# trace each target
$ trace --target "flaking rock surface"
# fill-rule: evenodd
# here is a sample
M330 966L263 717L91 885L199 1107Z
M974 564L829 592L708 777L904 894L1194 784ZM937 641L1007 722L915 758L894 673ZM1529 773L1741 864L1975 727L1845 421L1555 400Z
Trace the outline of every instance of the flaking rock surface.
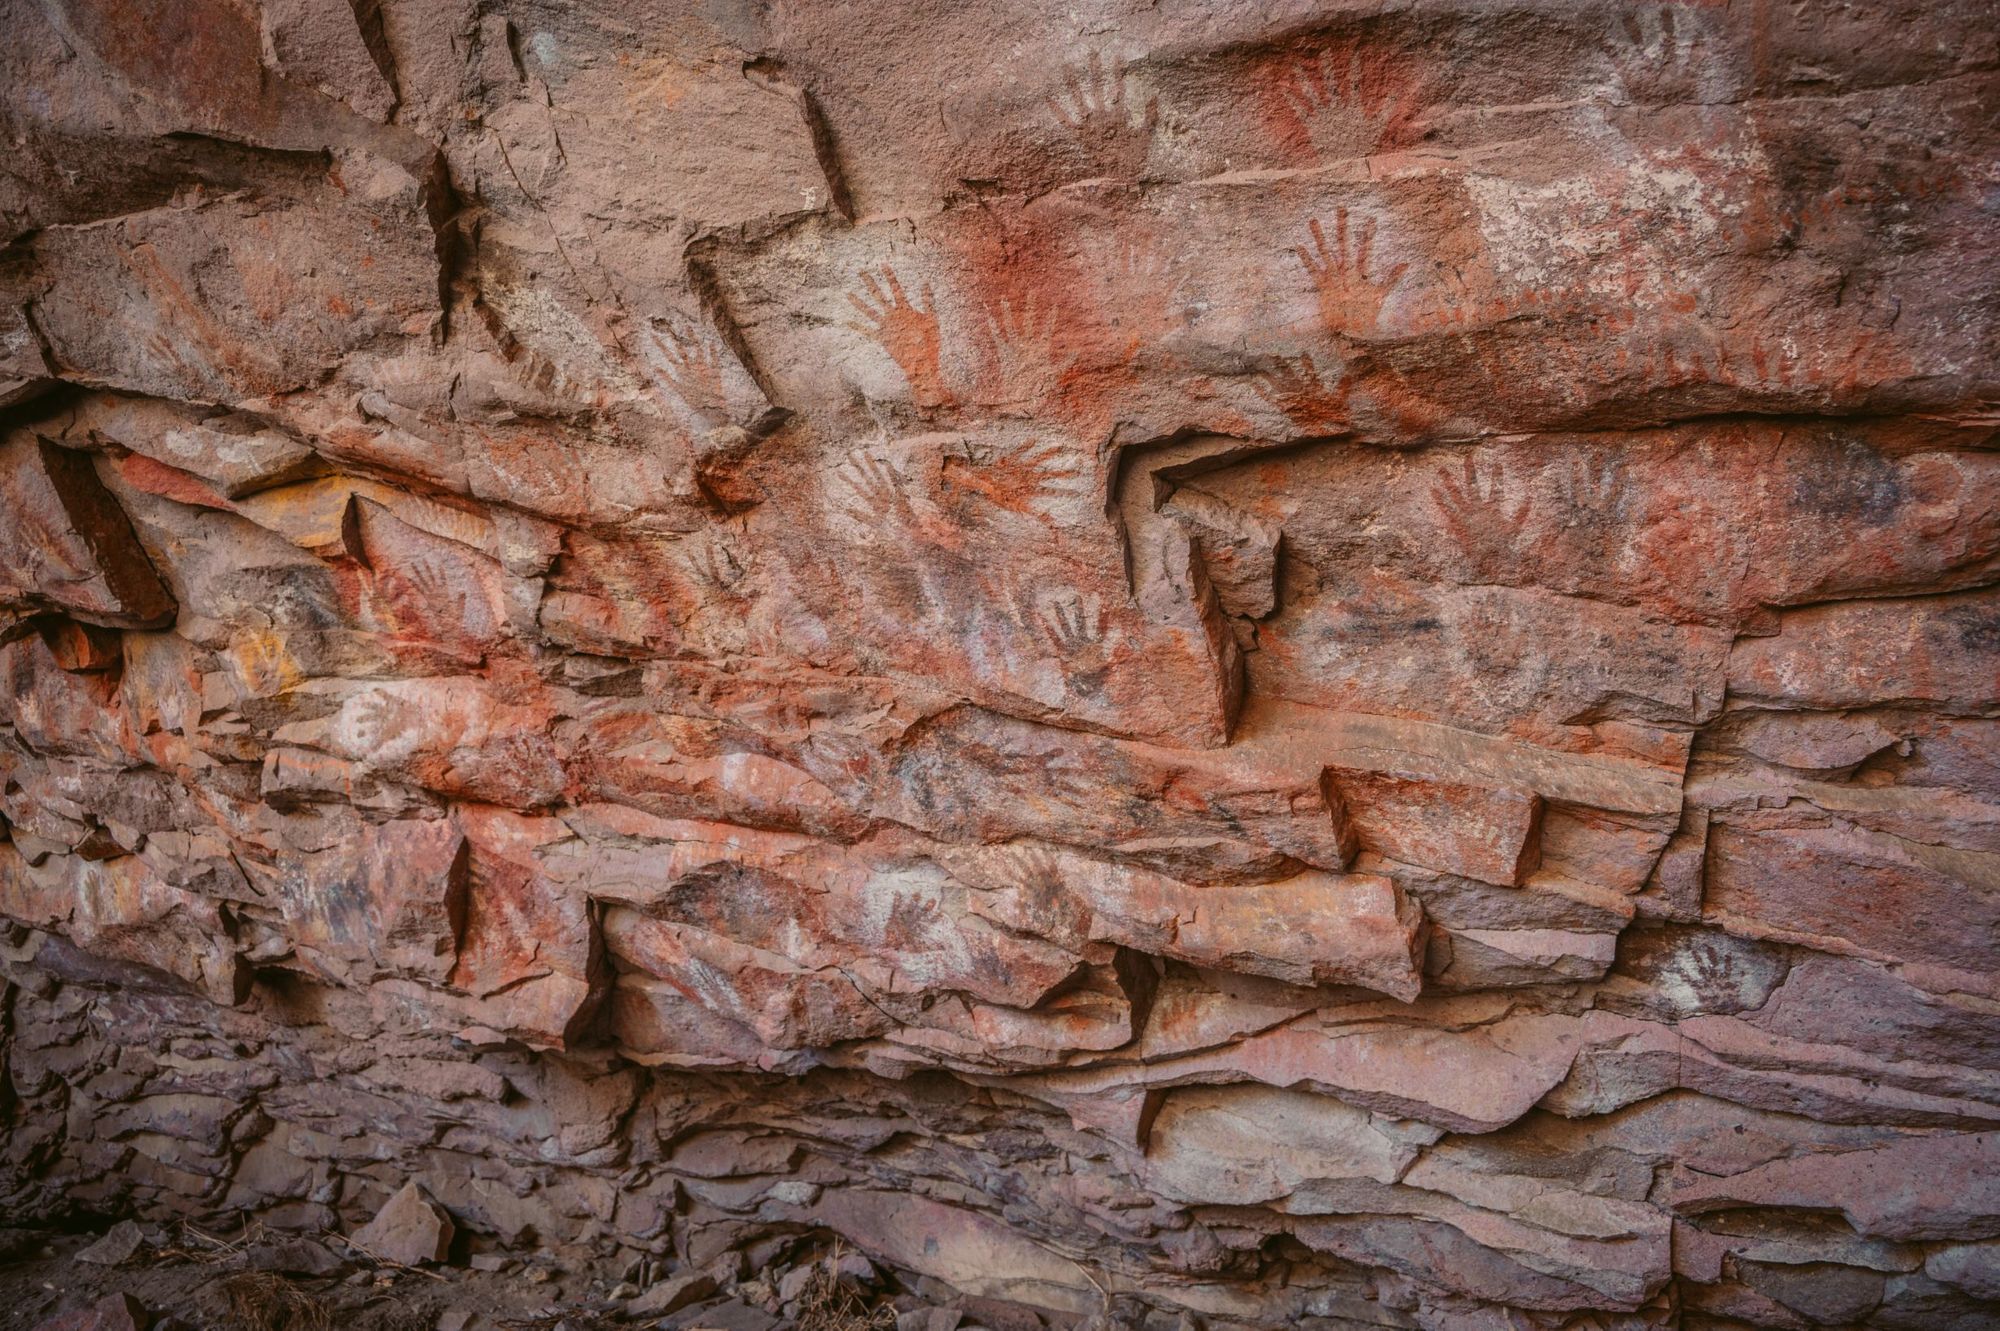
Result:
M351 1231L407 1187L447 1212L457 1247L700 1264L771 1234L832 1230L879 1262L1050 1322L1333 1328L2000 1326L2000 53L1984 0L1309 3L732 0L0 0L0 899L6 962L0 1213L169 1216Z

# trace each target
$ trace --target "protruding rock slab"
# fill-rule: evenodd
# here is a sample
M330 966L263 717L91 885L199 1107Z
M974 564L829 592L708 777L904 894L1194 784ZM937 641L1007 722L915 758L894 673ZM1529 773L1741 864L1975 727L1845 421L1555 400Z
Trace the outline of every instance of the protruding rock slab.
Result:
M89 623L118 628L158 628L173 621L176 605L138 540L125 513L97 477L90 455L57 446L27 430L15 429L0 439L0 504L7 516L0 524L0 605L25 610L56 610Z
M1539 864L1542 803L1533 792L1484 786L1419 774L1335 766L1329 767L1330 785L1340 801L1340 811L1362 847L1393 859L1505 886L1517 885Z
M370 1222L353 1233L353 1242L373 1257L407 1266L441 1262L448 1258L455 1228L450 1216L413 1180L394 1193Z

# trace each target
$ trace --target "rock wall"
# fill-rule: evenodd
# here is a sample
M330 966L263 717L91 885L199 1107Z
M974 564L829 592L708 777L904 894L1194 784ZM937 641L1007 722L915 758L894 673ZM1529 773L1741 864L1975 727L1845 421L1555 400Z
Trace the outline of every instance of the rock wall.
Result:
M0 715L7 1038L0 1213L228 1217L349 1228L417 1178L477 1247L704 1262L730 1246L831 1229L896 1269L1066 1320L1370 1328L2000 1326L2000 222L2000 48L1982 0L1318 3L729 0L0 0Z

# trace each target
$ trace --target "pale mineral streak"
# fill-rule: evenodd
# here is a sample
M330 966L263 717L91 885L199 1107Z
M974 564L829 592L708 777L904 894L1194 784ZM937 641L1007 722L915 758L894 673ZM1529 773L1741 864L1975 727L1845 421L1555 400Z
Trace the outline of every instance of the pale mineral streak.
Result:
M0 1220L127 1216L359 1234L416 1263L511 1251L674 1272L674 1306L708 1292L716 1259L767 1236L830 1231L886 1270L1015 1306L1013 1324L1391 1329L2000 1326L2000 128L2000 64L1983 0L1824 5L1455 0L1381 6L808 0L660 7L615 0L0 0L0 913L6 924Z

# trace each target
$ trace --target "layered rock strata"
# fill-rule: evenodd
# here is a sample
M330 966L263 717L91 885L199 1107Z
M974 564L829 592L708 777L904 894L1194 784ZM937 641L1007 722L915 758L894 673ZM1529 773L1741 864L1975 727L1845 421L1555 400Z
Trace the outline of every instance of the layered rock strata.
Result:
M700 1264L776 1236L831 1230L892 1269L1051 1321L1365 1328L1984 1327L2000 1323L2000 221L2000 63L1987 4L1424 2L1409 5L537 4L522 0L0 0L0 915L7 919L1 1212L16 1219L125 1214L352 1230L413 1181L447 1210L459 1246Z

